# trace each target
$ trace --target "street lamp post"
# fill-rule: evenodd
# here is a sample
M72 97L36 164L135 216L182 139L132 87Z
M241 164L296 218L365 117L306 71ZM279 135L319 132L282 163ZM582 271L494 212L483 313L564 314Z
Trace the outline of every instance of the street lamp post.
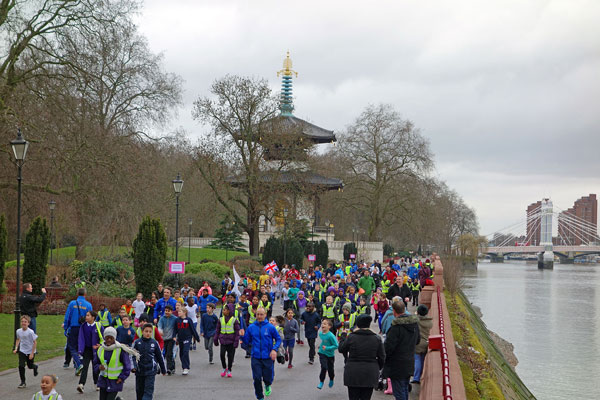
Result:
M52 200L47 204L49 204L50 214L50 219L51 223L50 232L51 237L50 244L50 265L53 265L53 246L55 245L54 234L54 210L56 206L56 201Z
M284 265L287 265L287 256L286 252L287 248L287 222L288 210L286 207L284 210L284 246L283 251L284 261Z
M21 240L21 209L22 187L22 167L24 163L29 144L23 137L20 129L18 129L18 134L16 139L11 141L11 145L15 158L18 169L18 195L17 218L17 248L16 271L16 294L14 316L14 340L13 344L16 343L16 332L20 325L20 316L21 312L20 307L20 262Z
M230 231L229 230L231 226L229 222L228 221L225 225L226 230L226 234L229 235L230 235ZM226 249L226 257L225 261L228 261L228 248L229 244L227 242L226 246L225 251Z
M175 235L176 233L175 242L175 261L178 261L178 228L179 206L179 197L181 193L184 181L180 178L180 173L178 173L176 179L172 181L176 199L176 230ZM180 279L178 273L178 286L180 286Z
M330 221L328 220L325 221L326 227L326 242L328 243L329 227Z
M315 216L312 216L311 219L311 254L314 254L314 231L315 223L316 219Z
M193 220L190 218L188 221L189 228L188 245L188 263L191 263L191 242L192 228Z

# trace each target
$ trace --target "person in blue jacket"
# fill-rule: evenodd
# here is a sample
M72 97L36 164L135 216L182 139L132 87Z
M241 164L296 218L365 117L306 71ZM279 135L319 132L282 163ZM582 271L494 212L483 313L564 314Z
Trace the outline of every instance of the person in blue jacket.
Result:
M243 343L247 346L252 345L251 364L256 399L260 400L264 400L263 391L263 381L265 386L264 391L264 396L270 396L272 391L271 388L274 376L274 362L277 357L277 350L281 344L281 338L275 326L266 321L266 310L259 307L256 311L256 321L249 325L242 339Z
M207 312L207 305L210 303L217 304L219 300L218 298L214 296L209 294L207 289L202 289L202 293L197 298L198 302L197 303L199 308L200 314L200 320ZM202 329L202 325L200 324L201 328L200 333L203 333ZM200 322L201 324L201 319Z
M163 298L159 299L156 304L154 310L154 322L155 326L158 322L158 319L163 316L166 305L170 305L174 311L175 310L177 301L171 297L171 288L164 288L163 293Z
M67 346L73 360L77 375L81 374L82 365L78 350L79 331L81 324L85 318L86 313L93 310L92 304L85 299L86 292L86 288L79 288L77 292L78 297L70 302L66 311L64 321L62 326L66 333L67 339Z

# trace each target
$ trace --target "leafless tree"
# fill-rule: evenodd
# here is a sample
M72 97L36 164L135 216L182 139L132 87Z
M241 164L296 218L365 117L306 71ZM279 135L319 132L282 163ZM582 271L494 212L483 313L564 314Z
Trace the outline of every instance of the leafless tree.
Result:
M433 164L428 142L414 126L412 122L405 120L389 105L382 104L377 106L368 106L340 138L339 150L344 159L344 166L351 173L345 179L348 189L353 189L357 195L348 199L348 205L366 215L368 220L368 238L372 241L380 239L381 228L383 224L389 224L397 220L398 213L403 211L402 193L406 187L403 183L404 178L421 176L429 170Z

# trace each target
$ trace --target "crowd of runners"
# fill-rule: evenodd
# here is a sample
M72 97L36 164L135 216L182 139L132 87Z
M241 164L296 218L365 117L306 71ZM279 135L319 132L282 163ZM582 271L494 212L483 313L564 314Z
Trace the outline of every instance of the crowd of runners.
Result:
M428 259L401 258L382 266L379 262L367 263L348 262L305 270L285 265L280 271L272 262L257 279L246 276L225 276L219 288L212 288L206 283L196 290L185 283L179 290L159 285L147 300L140 292L135 299L128 300L114 314L103 304L92 305L86 298L85 287L78 288L78 297L68 304L63 325L66 338L64 368L73 368L80 381L74 391L82 393L86 390L98 391L100 400L116 400L133 372L138 400L153 399L155 375L176 375L178 363L184 376L191 372L190 351L207 350L210 365L214 363L216 346L221 367L220 378L233 379L236 354L250 359L255 396L260 400L271 395L277 363L295 369L294 352L306 348L309 364L319 363L320 371L314 382L317 389L334 386L336 353L341 354L344 364L344 385L348 387L348 399L370 399L374 390L381 390L397 399L407 400L411 385L420 383L431 323L426 306L418 304L421 287L433 284L434 264ZM36 333L36 306L45 297L31 295L31 285L24 284L23 313L14 351L19 357L20 388L26 387L26 367L38 376L38 367L34 362L38 337ZM57 377L50 374L42 377L41 390L32 400L62 400L56 389ZM91 365L92 389L86 388ZM410 304L417 308L413 315L407 310Z

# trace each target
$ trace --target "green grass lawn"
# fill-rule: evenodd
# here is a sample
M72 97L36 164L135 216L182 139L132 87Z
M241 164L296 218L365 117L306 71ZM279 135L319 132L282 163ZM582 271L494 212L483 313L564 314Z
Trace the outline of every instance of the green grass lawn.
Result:
M229 261L236 255L247 255L247 252L227 251L219 249L199 248L190 248L191 262L198 262L205 259L216 261L225 260L226 256ZM116 256L130 252L131 248L123 246L91 246L86 248L86 255L88 259ZM75 247L71 246L53 250L53 258L56 264L68 264L75 259ZM179 261L188 261L188 247L179 247ZM174 248L170 247L167 253L167 260L172 260L174 257ZM6 262L6 268L16 267L16 260ZM20 261L23 262L23 257Z
M66 342L66 338L61 327L64 317L59 315L42 315L37 317L37 330L38 336L36 361L40 361L52 358L64 354L64 346ZM14 324L14 316L11 314L0 314L0 354L0 371L18 367L18 356L12 353L14 332L13 328Z

